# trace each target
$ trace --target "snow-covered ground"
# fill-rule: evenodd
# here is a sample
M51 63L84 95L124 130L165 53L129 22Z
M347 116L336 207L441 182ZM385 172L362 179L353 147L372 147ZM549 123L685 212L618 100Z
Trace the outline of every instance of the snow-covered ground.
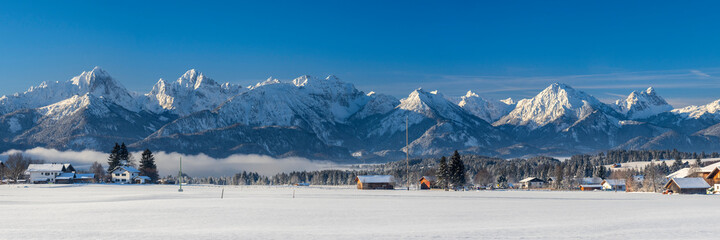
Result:
M151 185L0 185L0 239L458 239L674 239L694 238L711 239L720 234L714 219L720 212L717 207L720 195L665 195L649 193L519 191L478 191L465 192L381 190L363 191L350 188L326 187L225 187L224 199L220 199L222 186L185 186L185 192L177 193L177 186Z

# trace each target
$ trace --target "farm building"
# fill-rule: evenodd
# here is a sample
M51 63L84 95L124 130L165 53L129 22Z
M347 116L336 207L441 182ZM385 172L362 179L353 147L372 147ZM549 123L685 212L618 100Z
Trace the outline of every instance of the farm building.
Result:
M603 189L601 184L603 180L601 178L597 177L585 177L583 178L579 178L578 181L580 182L580 186L579 186L581 191L588 191L599 190Z
M535 188L543 188L545 184L547 182L539 178L533 177L529 177L520 181L521 186L526 189Z
M580 190L583 191L587 191L600 190L602 189L602 185L598 184L581 184L580 186Z
M88 173L86 174L75 174L74 183L94 183L95 181L95 174L93 173Z
M436 188L436 182L437 178L434 176L423 176L420 180L420 189L427 189Z
M63 174L74 174L75 170L70 164L48 163L44 164L29 164L25 174L29 176L30 183L56 183L56 178ZM67 175L63 175L63 178L67 177Z
M602 190L619 191L626 191L627 189L626 184L626 180L624 179L606 179L601 183L602 187Z
M705 180L708 184L713 186L714 190L714 192L720 192L720 167L716 167L705 179Z
M394 177L389 175L362 175L356 177L357 187L359 189L394 189Z
M693 194L707 194L707 189L711 186L702 178L672 178L665 186L666 189L674 193Z
M666 176L666 178L670 179L673 178L693 178L697 177L702 178L707 178L708 175L715 169L719 167L720 167L720 162L718 162L701 168L697 167L689 167L681 169Z

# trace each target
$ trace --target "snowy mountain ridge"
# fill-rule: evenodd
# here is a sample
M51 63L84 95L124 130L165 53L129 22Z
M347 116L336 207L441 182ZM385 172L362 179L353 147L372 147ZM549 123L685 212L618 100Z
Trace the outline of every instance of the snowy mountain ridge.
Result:
M306 75L287 81L270 78L245 88L231 83L220 83L192 68L173 81L159 80L147 94L131 93L105 71L97 67L65 81L44 82L21 93L0 97L0 139L3 150L41 146L62 149L86 149L107 150L102 147L115 142L125 142L135 149L150 147L160 150L190 153L205 153L220 156L236 153L307 157L317 159L353 159L353 155L366 159L385 159L397 157L408 151L415 156L433 156L456 150L486 155L513 156L591 152L611 148L641 149L646 148L676 148L687 150L713 150L720 142L720 100L704 105L674 109L651 88L630 93L627 98L607 104L584 92L561 83L553 83L532 98L519 100L489 100L472 91L456 98L446 96L439 92L417 88L400 100L392 96L373 92L365 93L334 75L318 78ZM405 148L406 120L410 144Z
M584 118L596 110L606 107L604 103L589 95L584 92L576 90L569 86L561 83L553 83L531 99L523 99L518 101L514 109L493 124L497 126L504 125L525 126L532 130L543 126L562 117L568 117L574 121Z
M651 86L645 91L639 92L634 90L625 100L617 100L615 103L616 109L621 113L626 115L630 119L642 119L672 110L674 108L661 97L659 97Z

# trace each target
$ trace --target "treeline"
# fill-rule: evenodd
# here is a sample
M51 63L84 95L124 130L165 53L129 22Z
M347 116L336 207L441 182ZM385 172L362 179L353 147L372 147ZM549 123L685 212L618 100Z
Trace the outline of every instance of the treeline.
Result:
M243 172L226 177L190 178L185 180L190 183L195 183L229 185L281 185L303 183L315 185L350 185L355 184L354 180L357 175L391 175L396 178L397 186L405 186L408 180L414 186L422 176L436 176L444 187L461 187L465 185L505 187L528 177L536 177L546 180L553 179L552 187L558 189L566 189L578 187L581 179L589 177L629 179L634 175L645 175L645 181L653 181L656 189L661 183L666 175L679 169L693 165L682 162L680 159L699 159L720 157L719 153L696 153L680 152L676 150L612 150L595 154L585 154L575 155L564 161L549 157L536 157L524 159L507 159L474 155L457 155L461 163L463 175L457 172L457 163L454 172L450 174L450 163L441 168L441 158L410 159L409 164L409 176L406 172L407 161L399 161L362 168L355 166L350 170L299 171L288 173L282 173L267 177L254 172ZM669 165L664 162L660 162L641 169L634 169L622 172L613 172L602 166L637 161L661 160L674 159L678 164ZM649 182L643 186L635 186L635 188L648 188Z
M190 184L205 184L228 185L289 185L302 183L306 183L314 185L350 185L355 183L354 180L357 175L370 174L370 172L364 171L336 170L320 170L318 171L296 171L288 173L280 173L270 177L264 176L256 172L251 172L243 171L232 176L216 177L192 177L184 176L183 182ZM177 183L177 176L168 176L164 178L168 183Z

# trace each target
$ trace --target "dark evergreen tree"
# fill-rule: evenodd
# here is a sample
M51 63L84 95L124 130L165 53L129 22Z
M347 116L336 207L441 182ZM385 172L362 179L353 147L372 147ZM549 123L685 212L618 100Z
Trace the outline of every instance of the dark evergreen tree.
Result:
M108 167L107 171L108 173L113 171L116 167L120 165L120 160L119 153L121 148L119 144L117 143L115 143L115 145L108 158Z
M450 184L455 188L463 187L466 183L466 177L465 168L458 151L455 151L450 161L448 168Z
M673 164L671 169L673 172L681 169L685 166L682 165L684 165L680 157L681 156L676 156Z
M607 171L605 167L601 165L597 168L596 177L598 177L602 179L604 179L608 176Z
M438 185L443 187L443 189L447 190L449 185L449 177L450 173L449 171L447 162L446 157L442 156L440 160L437 170L436 175Z
M157 180L159 176L155 162L155 159L152 153L149 149L146 149L142 154L140 165L140 169L139 170L141 175L149 177L151 179L151 183L155 183Z
M123 142L120 146L118 153L118 158L120 162L121 165L125 166L129 166L130 154L125 144Z

